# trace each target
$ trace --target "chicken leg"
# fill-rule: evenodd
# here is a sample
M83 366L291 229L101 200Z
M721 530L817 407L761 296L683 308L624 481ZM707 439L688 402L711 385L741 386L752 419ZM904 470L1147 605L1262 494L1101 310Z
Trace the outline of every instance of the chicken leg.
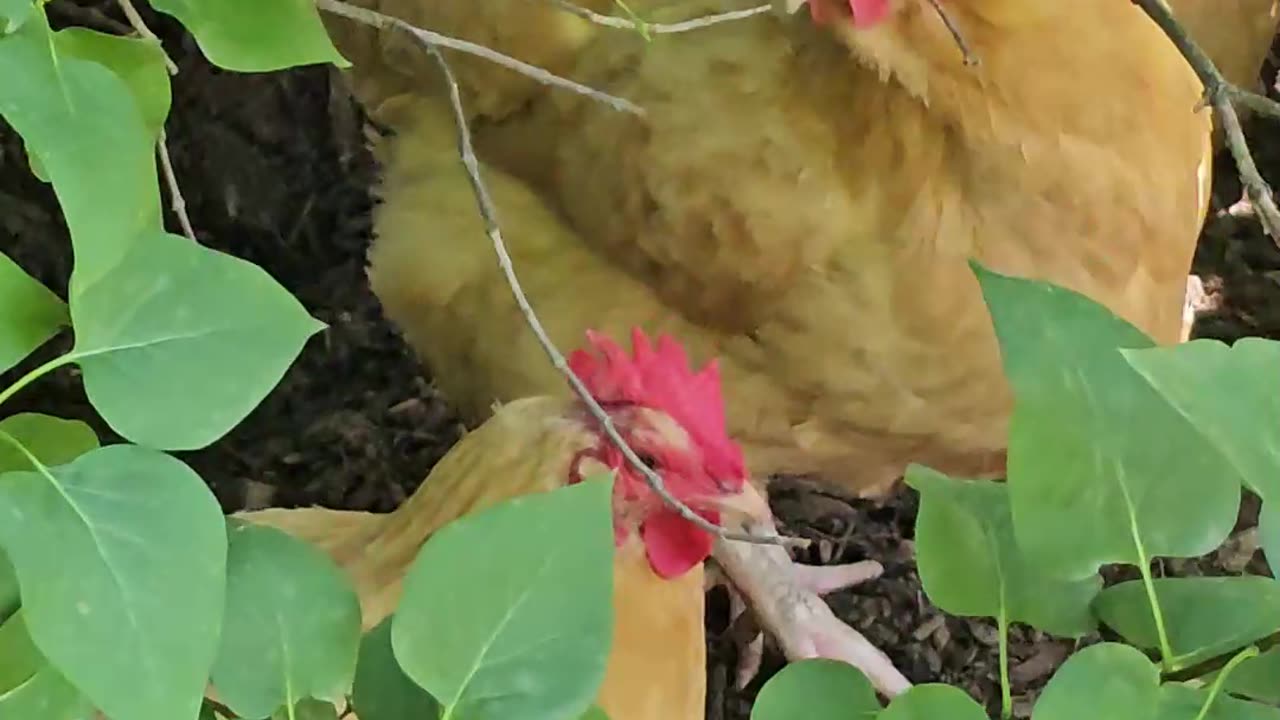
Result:
M813 658L826 658L847 662L863 672L881 694L891 698L905 692L912 685L894 666L887 656L857 631L837 618L820 595L857 584L878 576L882 571L881 565L872 561L827 567L806 566L795 563L781 546L752 544L718 539L713 552L714 558L754 612L761 626L775 638L789 661ZM743 529L759 534L776 534L776 527L772 520ZM748 668L759 661L748 650L744 659Z

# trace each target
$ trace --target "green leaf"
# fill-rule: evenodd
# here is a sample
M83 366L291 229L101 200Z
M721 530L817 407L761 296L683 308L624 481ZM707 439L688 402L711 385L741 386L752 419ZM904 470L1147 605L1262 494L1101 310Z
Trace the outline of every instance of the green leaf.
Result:
M1268 565L1271 569L1273 576L1280 575L1280 500L1273 502L1265 502L1260 506L1257 530L1259 542Z
M66 306L61 300L44 286L28 275L6 255L0 252L0 308L4 308L4 315L0 322L0 372L8 370L24 357L48 340L69 322Z
M1104 643L1091 646L1075 654L1064 663L1047 684L1033 710L1032 720L1151 720L1166 720L1164 716L1156 714L1159 692L1159 673L1157 667L1136 649L1116 643Z
M54 34L55 48L60 57L73 57L102 64L120 77L129 88L152 140L157 142L169 111L171 100L169 76L166 68L164 51L155 43L144 39L105 34L81 27L70 27Z
M88 398L112 428L135 443L171 450L191 450L204 447L229 431L276 385L307 339L325 325L309 316L301 304L258 266L166 233L153 233L139 239L119 266L72 301L71 312L78 341L67 359L80 363Z
M1123 352L1126 360L1167 402L1188 419L1205 439L1220 451L1248 486L1264 500L1263 517L1259 519L1262 542L1269 558L1280 558L1280 528L1271 501L1280 509L1280 376L1274 370L1280 366L1280 344L1270 340L1244 337L1230 347L1215 340L1197 340L1175 346Z
M70 285L72 303L78 294L114 267L142 231L161 228L160 200L153 142L137 103L121 78L101 64L69 56L54 58L54 39L43 13L34 13L19 31L0 40L0 114L19 133L50 177L64 213L74 245L76 262ZM104 169L109 169L109 181L104 182Z
M6 621L18 610L20 598L19 588L15 572L7 555L0 548L0 622Z
M1280 720L1280 709L1270 707L1237 699L1221 694L1215 697L1206 715L1199 715L1209 695L1207 691L1175 683L1168 683L1161 687L1160 692L1159 719L1164 720ZM1271 682L1274 686L1277 682L1273 676Z
M52 667L31 641L21 613L17 613L0 626L0 718L37 718L41 720L87 720L93 709L88 700L65 679L56 669Z
M774 676L761 688L750 714L751 720L872 720L880 714L881 707L871 683L862 672L844 662L825 659L810 659L790 663Z
M360 606L351 584L331 559L320 550L281 531L267 527L241 523L230 530L227 563L227 598L221 645L211 678L221 700L238 715L254 718L266 717L282 707L293 707L306 697L338 702L344 698L354 678L361 623Z
M20 610L0 624L0 696L24 684L44 666L48 663L32 642L27 631Z
M395 658L391 642L391 624L393 616L389 616L367 633L361 641L352 697L352 705L357 715L363 720L400 720L404 718L421 718L425 720L440 717L440 706L429 694L413 682L404 672Z
M0 474L0 544L12 560L22 591L23 610L30 633L43 654L108 716L130 720L166 720L195 717L217 647L223 609L226 547L224 523L218 503L195 472L178 460L156 451L125 444L90 451L67 465Z
M1280 648L1273 648L1258 656L1241 662L1230 674L1225 683L1226 690L1249 698L1273 704L1280 704Z
M1173 664L1182 668L1240 648L1280 629L1280 584L1269 578L1254 576L1231 577L1162 578L1153 580L1155 590L1175 656ZM1159 643L1145 587L1141 581L1129 581L1107 588L1096 598L1095 607L1100 619L1131 643L1141 648L1157 648Z
M1118 562L1144 566L1152 556L1199 556L1218 546L1233 528L1241 492L1224 458L1125 361L1118 348L1148 348L1152 341L1100 305L1079 294L1044 283L1008 277L975 267L992 317L1015 400L1010 430L1007 467L1015 529L1019 545L1048 574L1069 578L1089 577L1103 564Z
M610 720L605 711L598 706L592 705L578 720Z
M37 413L21 413L0 420L0 431L14 440L17 445L0 441L0 473L16 470L37 470L40 465L63 465L98 447L98 438L90 426L78 420L67 420Z
M1280 344L1270 340L1243 338L1230 347L1218 341L1201 339L1175 346L1123 351L1124 358L1162 397L1187 419L1204 438L1214 445L1234 467L1250 488L1266 499L1274 497L1280 503L1280 372Z
M79 720L87 717L93 708L86 698L68 682L56 669L52 667L31 640L21 613L17 613L0 625L0 718L38 718L42 720Z
M333 703L308 698L299 701L292 711L282 708L271 716L272 720L338 720L338 711ZM422 720L430 720L426 718Z
M0 0L0 22L0 34L6 34L17 30L29 17L36 6L35 0Z
M1069 582L1048 576L1022 553L1015 540L1007 484L974 480L957 481L928 468L914 464L907 469L906 481L921 493L916 532L917 563L922 583L931 602L952 615L1003 617L1010 621L1021 621L1057 635L1080 636L1095 628L1090 605L1103 583L1097 575Z
M424 545L404 581L403 596L392 623L393 652L406 674L444 705L446 714L469 720L559 720L581 714L591 704L602 681L612 635L613 539L610 480L592 479L576 485L511 500L448 524ZM485 562L476 562L476 547L503 548Z
M905 693L893 699L885 710L877 716L877 720L983 720L989 720L985 710L967 694L958 688L942 684L925 684L912 687Z
M238 0L151 0L156 9L174 16L192 33L204 54L214 64L225 69L241 72L273 71L314 63L332 63L342 68L351 66L334 47L314 5L310 0L257 0L250 14Z

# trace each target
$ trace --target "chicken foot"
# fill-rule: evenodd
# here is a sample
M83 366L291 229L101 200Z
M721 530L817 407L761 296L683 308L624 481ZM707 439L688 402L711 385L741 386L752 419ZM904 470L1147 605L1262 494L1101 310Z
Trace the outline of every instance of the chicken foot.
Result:
M781 546L750 544L718 538L712 554L738 592L744 596L762 627L775 638L789 661L813 658L825 658L843 661L861 670L881 694L891 698L905 692L912 685L894 666L887 656L857 631L837 618L820 595L879 576L883 568L873 561L835 566L816 567L796 564ZM754 675L751 665L758 667L758 656L752 657L753 649L749 647L744 651L743 674ZM777 533L771 520L748 530L764 534Z

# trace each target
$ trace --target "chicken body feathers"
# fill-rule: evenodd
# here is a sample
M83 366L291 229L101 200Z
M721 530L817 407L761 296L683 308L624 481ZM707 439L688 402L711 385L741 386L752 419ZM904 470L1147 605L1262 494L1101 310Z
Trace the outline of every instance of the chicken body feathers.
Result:
M1209 116L1194 112L1199 84L1176 51L1138 9L1112 0L1035 4L975 1L949 4L983 63L965 68L953 43L921 13L906 13L884 29L851 34L845 44L800 19L759 18L664 38L652 44L615 30L581 46L570 76L641 104L646 117L620 113L567 93L544 92L501 121L476 123L475 129L511 252L530 299L557 344L570 345L589 327L616 334L634 325L675 334L697 359L721 357L731 428L757 473L815 473L855 491L893 480L911 460L963 475L1000 473L1011 402L986 310L967 262L971 256L998 271L1053 281L1099 300L1161 342L1177 340L1187 271L1208 197ZM415 99L414 119L389 146L370 272L375 291L450 396L475 418L494 400L563 390L524 326L481 230L441 107ZM408 158L437 153L432 170Z

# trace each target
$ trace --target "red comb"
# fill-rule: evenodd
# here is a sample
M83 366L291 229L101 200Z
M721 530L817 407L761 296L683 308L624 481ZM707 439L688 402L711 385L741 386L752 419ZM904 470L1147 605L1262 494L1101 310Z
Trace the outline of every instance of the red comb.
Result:
M884 20L888 13L889 7L889 0L847 0L852 16L852 23L854 27L870 27ZM828 23L831 18L825 13L821 3L816 0L808 0L811 18L816 24L823 25Z
M591 330L586 333L590 345L598 352L598 356L583 348L574 352L568 357L569 366L600 404L629 403L663 411L677 421L702 448L708 471L720 478L742 478L745 474L745 465L740 448L729 437L726 430L725 411L718 365L713 359L698 373L692 370L683 347L669 335L658 336L656 347L640 328L632 328L633 353L629 354L610 338Z

